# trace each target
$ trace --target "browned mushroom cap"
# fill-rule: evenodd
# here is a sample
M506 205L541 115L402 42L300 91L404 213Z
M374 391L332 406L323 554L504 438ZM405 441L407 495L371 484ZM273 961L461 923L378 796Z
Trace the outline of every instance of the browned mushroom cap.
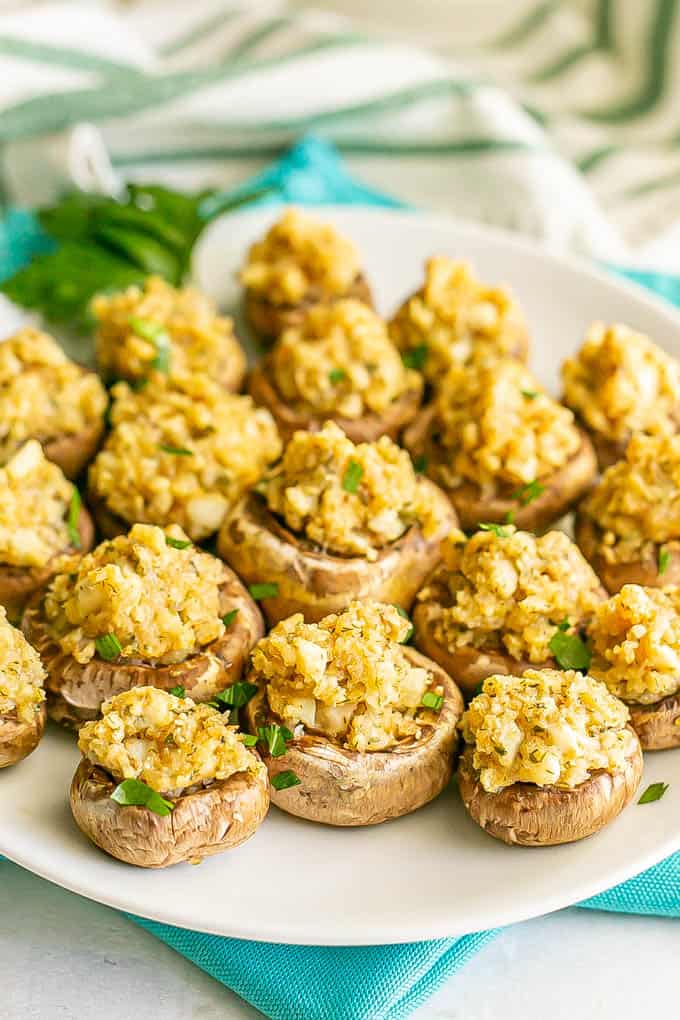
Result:
M0 768L10 766L22 760L33 752L38 745L43 735L47 715L44 701L38 708L32 722L20 722L15 714L0 717Z
M418 389L409 390L400 396L381 414L369 412L356 419L349 419L341 416L325 414L316 415L286 403L273 382L270 357L265 357L250 373L248 391L257 404L264 406L272 413L284 442L288 441L297 430L318 432L330 417L354 443L372 442L385 435L396 441L404 428L414 419L420 405L421 393Z
M511 845L534 846L547 846L573 842L594 834L614 819L633 798L642 778L643 760L639 742L636 737L623 769L612 774L603 770L594 771L589 778L575 788L543 787L529 783L516 783L496 793L489 793L483 789L473 762L474 748L468 745L461 757L458 772L458 784L464 804L472 818L490 835Z
M64 434L42 442L43 451L47 459L58 465L69 479L75 479L92 459L97 451L105 426L103 415L76 434ZM83 369L83 375L88 371Z
M240 678L252 647L264 635L264 625L258 608L237 577L229 570L228 577L220 589L220 604L239 611L221 637L184 661L167 665L153 665L140 662L120 661L105 661L97 656L85 664L78 663L72 655L63 652L51 633L44 612L44 591L36 593L27 606L22 622L22 628L28 640L39 653L48 675L46 682L49 714L55 721L77 729L83 722L97 718L103 701L134 687L149 685L168 691L181 685L195 701L206 701Z
M574 524L574 537L584 556L589 562L610 594L615 594L626 584L636 584L649 587L661 587L680 584L680 542L674 541L663 545L669 559L662 573L659 572L659 554L662 546L649 544L642 559L630 562L610 562L604 555L603 533L593 519L581 512L576 512Z
M285 329L300 326L307 310L313 305L321 301L332 302L349 298L356 299L373 308L373 302L370 288L363 274L359 273L352 284L345 293L330 298L322 293L313 293L303 301L296 304L275 304L246 287L244 300L246 320L257 335L262 343L272 343Z
M144 807L120 805L110 798L117 784L109 773L83 757L74 775L70 791L70 803L73 816L79 828L96 845L115 858L140 867L161 868L184 861L194 861L234 848L252 836L266 815L270 803L265 769L253 773L236 773L228 779L216 782L195 792L185 793L174 800L174 809L166 816L160 816Z
M21 567L0 563L0 603L6 608L10 622L18 623L28 599L39 589L45 586L55 571L58 558L65 553L87 552L92 548L94 541L94 526L91 516L85 507L81 505L78 521L78 528L81 545L78 551L71 545L54 556L42 567Z
M581 446L564 466L547 479L539 479L544 490L524 506L511 492L516 492L517 487L495 496L484 495L473 483L467 482L446 491L458 515L461 527L466 531L474 530L483 522L504 523L510 519L521 530L540 531L565 514L584 494L594 481L597 469L595 454L591 443L584 431L580 430ZM422 411L404 432L404 445L413 457L424 456L427 465L432 466L442 461L442 450L432 439L431 427L435 409L430 405Z
M272 803L292 815L334 826L372 825L410 813L438 796L450 780L458 742L457 725L464 708L463 699L456 685L442 669L411 648L404 648L405 653L411 663L433 671L433 687L441 685L444 691L444 702L434 725L423 724L421 737L403 741L388 751L359 752L348 749L323 736L305 734L288 744L285 754L277 757L262 753L271 778L290 769L298 778L301 784L278 791L272 787L270 792ZM268 709L264 688L245 707L246 723L254 734L258 727L280 722Z
M414 525L399 539L382 549L374 562L363 558L331 555L287 528L269 511L263 498L252 492L240 501L226 517L218 536L218 553L247 584L269 582L278 585L277 595L262 600L262 608L269 623L273 624L297 612L302 612L308 622L315 622L330 614L342 611L354 599L369 599L395 604L407 610L426 577L439 560L441 546L448 532L457 525L455 515L443 493L432 483L422 478L421 483L431 489L431 499L438 506L441 522L435 534L425 537L419 525Z
M680 746L680 691L657 702L645 705L627 703L629 708L631 725L638 735L643 751L651 751L668 749Z

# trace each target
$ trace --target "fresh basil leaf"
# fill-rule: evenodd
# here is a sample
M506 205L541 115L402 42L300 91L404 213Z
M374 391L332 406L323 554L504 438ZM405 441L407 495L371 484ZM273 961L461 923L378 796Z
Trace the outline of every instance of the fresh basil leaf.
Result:
M169 815L174 807L174 803L164 798L142 781L137 779L126 779L117 786L109 798L122 806L142 806L162 817Z
M118 639L115 634L109 633L95 639L95 646L99 657L107 661L112 661L118 658L122 651L122 647Z
M409 643L413 637L415 630L410 617L406 611L401 606L394 604L394 607L400 616L409 622L410 627L406 635L399 644L405 645Z
M272 757L278 757L286 754L286 744L293 739L293 733L285 727L273 723L272 725L257 728L259 742L263 743L267 748Z
M168 535L165 536L166 545L177 550L183 550L189 547L193 544L190 540L181 540Z
M511 498L518 500L522 506L528 505L540 496L545 490L545 486L540 483L536 478L513 492Z
M426 344L420 344L413 348L402 352L402 361L405 367L416 370L422 370L428 355L428 348Z
M241 735L242 743L247 747L254 747L258 742L258 737L250 734L243 733Z
M328 373L328 377L331 384L335 385L343 381L348 377L346 371L340 368L335 368Z
M76 549L81 549L82 545L79 529L79 522L81 507L81 498L79 490L73 485L69 506L67 522L67 527L70 545Z
M170 689L169 693L183 700L186 696L186 692L185 687L181 685L178 685Z
M426 472L428 464L428 460L426 456L421 454L413 458L413 467L416 474L422 474Z
M512 533L507 526L492 522L479 523L479 530L493 533L497 537L502 538L509 537Z
M658 575L661 576L666 573L671 562L671 556L670 552L665 545L661 545L658 552Z
M356 493L358 489L364 470L361 464L356 461L351 459L348 463L342 481L342 488L349 493Z
M443 695L437 694L435 692L427 691L423 695L421 703L422 706L433 710L437 712L441 711L444 703L444 699Z
M279 773L271 778L271 784L274 789L279 791L302 784L297 775L292 770L287 770Z
M235 608L226 613L222 618L222 622L227 629L234 621L239 612L239 608Z
M661 782L656 782L647 787L639 799L637 804L644 804L654 802L660 800L664 795L669 787L669 784Z
M214 695L214 700L221 705L233 708L240 708L247 704L254 696L258 690L257 685L247 682L237 682Z
M585 672L589 668L591 660L591 653L588 647L578 635L568 633L559 628L549 641L549 648L561 668L567 670L574 670Z
M273 598L277 597L279 590L278 582L261 582L252 584L248 588L251 597L256 601L260 601L267 598Z

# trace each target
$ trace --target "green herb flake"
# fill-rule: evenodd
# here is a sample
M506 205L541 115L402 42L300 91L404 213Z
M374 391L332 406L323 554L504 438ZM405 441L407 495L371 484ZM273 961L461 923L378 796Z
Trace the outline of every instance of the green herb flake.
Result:
M231 708L240 708L247 704L256 694L258 689L256 685L248 682L237 682L214 695L214 701L221 706L227 706Z
M142 781L137 779L126 779L117 786L109 798L122 806L142 806L162 817L169 815L174 807L174 803L164 798Z
M241 733L241 738L243 745L250 748L256 746L258 740L257 736L245 733Z
M116 635L111 633L95 638L95 646L99 656L106 661L113 661L118 658L122 651L122 647Z
M156 356L151 363L151 368L160 372L167 374L170 369L171 341L168 333L163 325L155 321L133 316L128 321L129 325L137 335L153 344L156 350Z
M235 608L226 613L222 618L222 622L227 629L234 621L239 612L239 608Z
M589 668L591 660L591 653L588 647L578 635L567 633L562 623L549 641L549 648L561 669L585 672Z
M413 467L416 474L423 474L426 472L428 464L428 458L424 455L417 455L413 460Z
M666 546L662 545L659 549L658 556L658 575L661 576L667 571L671 561L671 556L670 552Z
M512 493L512 498L518 500L522 506L528 505L536 499L545 491L545 487L536 478Z
M178 456L193 456L193 451L180 447L175 447L171 445L158 444L158 449L166 453Z
M342 488L349 493L356 493L364 471L363 467L356 461L352 459L348 462L342 481Z
M654 802L660 800L664 795L669 787L669 784L661 782L656 782L647 787L639 799L637 804L645 804Z
M347 373L344 369L338 368L334 368L328 373L328 377L331 384L336 385L342 382L347 379Z
M78 489L74 486L72 490L67 519L67 527L70 545L76 549L81 549L82 545L78 526L79 522L81 507L81 497Z
M415 632L415 629L408 614L401 606L394 604L394 607L399 615L404 619L407 620L410 625L406 635L400 643L404 645L409 643L413 637Z
M539 391L535 391L523 389L521 391L522 396L529 400L533 400L540 395Z
M513 510L509 510L506 512L504 524L514 524L515 518L515 513Z
M421 702L422 706L437 712L441 711L441 709L444 703L444 696L431 691L426 691L423 695Z
M167 535L165 537L166 545L170 547L178 550L182 550L187 548L191 546L192 544L191 540L185 540L177 539L171 536Z
M271 782L272 787L278 791L284 790L301 784L301 782L297 775L292 770L287 770L279 773L272 777Z
M274 582L261 582L250 585L248 590L252 598L256 601L260 601L269 598L274 598L278 596L279 588L278 583Z
M274 724L262 727L258 727L258 741L266 746L272 757L278 757L286 754L286 743L293 739L293 735L290 730L277 724Z
M169 693L174 696L178 698L182 699L186 697L186 691L183 685L178 685L170 689Z
M497 538L505 538L510 536L511 534L507 526L492 522L479 523L479 530L493 533Z
M417 370L422 370L428 355L428 348L426 344L420 344L412 349L402 352L402 362L406 368Z

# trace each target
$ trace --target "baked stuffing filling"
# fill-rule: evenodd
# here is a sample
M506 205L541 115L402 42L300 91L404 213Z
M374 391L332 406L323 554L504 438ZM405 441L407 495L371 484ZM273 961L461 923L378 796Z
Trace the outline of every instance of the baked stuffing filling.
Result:
M596 609L588 628L588 634L593 650L590 674L605 683L611 692L625 701L646 704L654 703L680 690L680 588L672 586L665 589L651 588L628 584Z
M102 420L108 401L105 389L96 375L86 371L70 360L52 337L32 327L26 327L0 343L0 460L4 462L30 437L45 442L67 435L75 435Z
M291 305L310 299L336 298L345 295L360 272L359 253L352 243L336 231L334 227L296 209L289 209L267 232L263 238L252 245L240 275L241 282L251 292L273 304Z
M164 530L151 525L137 524L127 534L102 543L87 555L67 559L48 587L44 602L44 611L49 629L63 652L84 664L96 657L161 665L180 662L222 636L226 628L221 619L229 607L221 605L220 587L226 580L226 568L222 562L196 548L176 525Z
M428 467L428 473L448 489L454 489L467 482L479 487L484 495L508 488L527 486L549 477L564 466L578 452L582 441L571 411L551 399L541 388L530 372L516 360L477 361L473 366L451 368L436 399L436 408L430 434L438 455Z
M300 327L286 330L274 348L271 357L271 369L277 390L285 400L312 413L334 415L355 420L368 413L380 414L408 391L422 391L422 379L417 372L405 368L398 352L390 340L384 323L373 311L359 301L348 299L330 304L313 306L307 313Z
M148 277L143 287L133 286L122 292L96 296L91 307L98 323L96 337L97 360L101 371L107 378L144 379L155 371L176 374L199 371L216 380L229 374L236 377L245 370L245 356L234 334L232 319L217 315L215 303L206 295L192 287L176 289L160 277Z
M197 704L189 697L180 698L156 688L147 686L135 688L114 697L102 705L102 718L85 724L80 730L78 745L83 756L118 780L138 779L158 793L177 796L186 790L225 780L237 773L261 773L265 767L244 744L236 727L228 725L228 717L206 704Z
M0 718L9 717L16 718L18 722L28 724L32 723L40 709L45 697L43 686L46 674L38 654L25 638L22 632L8 622L5 609L0 605Z
M399 538L414 524L420 524L426 537L436 531L440 521L424 483L416 476L409 455L386 436L372 443L354 444L337 425L328 421L318 433L297 431L285 449L280 469L262 485L262 492L271 511L282 518L290 529L333 553L376 560L382 547Z
M626 706L609 692L605 684L579 672L527 669L522 676L498 675L485 679L481 692L470 703L460 723L465 741L474 747L473 763L484 791L495 793L518 782L573 789L588 779L595 770L603 770L611 774L622 771L635 743L635 736L626 726L629 714Z
M680 418L680 365L646 337L621 324L608 326L596 322L590 329L581 348L575 357L566 361L563 367L564 401L592 431L612 440L626 440L631 432L643 432L654 435L672 435L677 431Z
M123 382L113 387L114 402L111 412L112 431L90 470L89 482L95 497L104 501L109 509L127 522L140 521L161 525L178 522L193 540L203 539L218 530L224 516L243 491L259 480L268 465L279 457L282 445L273 419L266 409L255 407L250 397L229 394L204 375L187 375L172 380L158 376L143 392L136 392Z
M63 552L74 543L71 531L77 528L77 520L73 520L69 529L69 510L76 494L74 486L67 480L59 467L46 459L39 443L30 439L0 470L0 563L21 567L42 567L57 554Z
M299 727L321 734L351 749L364 752L387 750L405 739L421 737L423 725L435 721L436 709L423 706L423 698L429 691L440 708L444 690L435 685L431 672L408 661L402 643L408 636L411 625L395 607L366 600L352 602L344 612L327 616L318 623L306 624L301 613L280 622L256 646L252 654L253 671L266 686L267 699L272 712L294 731Z
M429 382L436 385L452 366L466 362L473 354L519 356L518 335L524 328L524 319L520 308L510 291L502 287L493 287L479 281L468 264L439 256L427 260L423 287L402 305L389 325L391 337L408 360L416 359Z
M653 554L655 545L680 539L680 436L664 436L652 437L639 434L632 437L626 449L625 457L604 472L599 483L582 506L583 513L590 517L602 531L600 549L603 556L610 562L631 562Z
M508 525L489 531L479 531L470 538L452 536L444 544L441 563L419 594L418 601L432 606L433 631L436 641L450 650L468 647L507 653L515 659L541 663L553 658L550 643L566 619L572 629L594 611L604 597L599 580L574 543L563 532L552 531L538 537Z

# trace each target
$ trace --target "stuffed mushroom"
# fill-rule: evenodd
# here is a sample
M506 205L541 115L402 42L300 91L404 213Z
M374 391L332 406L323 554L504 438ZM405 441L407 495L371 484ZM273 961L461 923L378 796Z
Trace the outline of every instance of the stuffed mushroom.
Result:
M201 374L175 377L156 376L152 385L138 392L123 382L113 388L114 401L111 411L112 430L89 472L88 497L100 529L108 537L124 532L133 523L142 522L165 526L176 522L194 541L207 539L218 529L228 509L236 503L242 492L257 482L268 466L280 456L281 442L274 422L268 410L255 407L251 398L227 393L216 383Z
M264 614L271 624L299 611L310 621L344 609L354 598L371 598L396 604L407 610L424 579L439 560L442 540L456 524L455 515L443 493L431 482L415 474L408 455L385 436L374 443L354 445L334 423L328 422L319 433L297 432L286 447L280 468L231 510L218 535L218 552L243 579L259 592Z
M619 592L597 607L586 629L593 654L588 673L606 684L610 691L626 703L630 712L631 724L638 734L643 750L657 750L680 746L680 588L675 586L659 589L627 584Z
M346 298L354 298L370 306L372 302L370 290L361 268L359 255L354 245L330 225L296 209L289 209L268 231L264 237L252 245L239 277L245 288L245 314L250 325L263 342L275 340L285 329L299 325L309 307L320 302L328 303Z
M590 487L596 472L596 460L590 439L575 425L573 413L552 400L523 365L510 359L498 360L485 358L451 369L431 405L423 410L404 434L405 444L420 467L447 492L465 531L473 530L483 523L512 521L522 528L539 531L566 513Z
M454 536L442 546L442 563L436 568L417 597L413 614L416 646L453 676L467 698L474 695L485 678L494 674L514 674L530 667L556 666L573 662L573 657L587 654L578 631L606 596L597 576L565 533L552 530L540 537L505 525L478 532L468 539Z
M356 300L341 300L331 304L320 304L308 309L299 326L286 329L270 353L252 370L248 389L256 402L267 407L273 415L284 439L289 439L297 429L319 430L326 419L333 419L354 442L372 441L385 434L396 440L405 426L412 421L419 408L423 387L421 374L405 367L399 354L389 338L383 321L367 306Z
M142 687L120 694L103 704L102 718L87 724L80 731L78 744L83 756L71 783L70 800L72 814L80 830L102 850L120 860L140 867L159 868L186 861L197 864L204 858L238 846L253 835L267 813L269 801L266 767L244 742L242 735L214 708L150 687Z
M44 682L45 672L37 652L27 641L22 633L8 622L4 608L0 605L0 768L13 765L29 755L37 746L43 734L46 719Z
M640 434L632 437L626 449L625 457L605 471L595 489L579 507L575 520L575 537L584 555L599 575L609 593L617 592L626 582L655 587L680 583L680 436L653 437Z
M528 669L520 676L490 676L466 711L460 724L465 744L458 771L458 786L465 806L474 821L490 835L511 845L544 846L573 842L594 834L614 819L635 796L644 770L639 739L628 723L628 708L608 691L606 685L580 672Z
M371 825L412 812L439 795L451 778L457 743L457 724L463 709L463 700L453 680L438 666L404 644L411 626L395 607L370 601L354 602L345 610L311 625L299 613L279 623L254 649L249 679L259 690L245 708L247 725L257 737L270 777L272 802L292 815L336 826Z
M426 262L424 286L403 303L389 324L390 336L401 352L406 364L421 370L428 383L436 389L451 367L465 363L478 356L504 356L526 361L529 344L529 336L524 316L515 298L506 288L492 287L478 280L467 263L440 256Z
M135 525L128 534L104 542L82 558L63 561L53 581L29 602L23 618L23 632L41 655L48 674L46 683L49 713L57 721L74 728L98 716L102 703L117 694L137 686L152 685L165 690L181 689L197 701L209 701L239 679L251 649L264 632L260 611L237 577L220 560L196 548L177 526L164 530L150 525Z
M621 324L606 326L602 323L595 323L588 332L581 348L574 357L566 361L562 369L564 389L563 403L571 409L592 440L602 471L623 457L631 435L639 432L657 436L675 435L680 424L680 364L646 337Z
M67 477L75 478L95 454L103 431L108 400L105 389L97 376L69 359L53 338L31 327L26 327L0 344L0 462L5 462L30 438L40 442L48 459L58 465Z
M142 287L134 286L122 292L97 296L91 305L97 322L96 343L97 364L103 377L109 381L126 380L136 385L147 385L156 374L174 374L195 373L206 374L222 387L231 391L239 390L246 373L246 357L234 333L232 320L218 315L213 300L193 287L177 289L160 278L151 276Z

